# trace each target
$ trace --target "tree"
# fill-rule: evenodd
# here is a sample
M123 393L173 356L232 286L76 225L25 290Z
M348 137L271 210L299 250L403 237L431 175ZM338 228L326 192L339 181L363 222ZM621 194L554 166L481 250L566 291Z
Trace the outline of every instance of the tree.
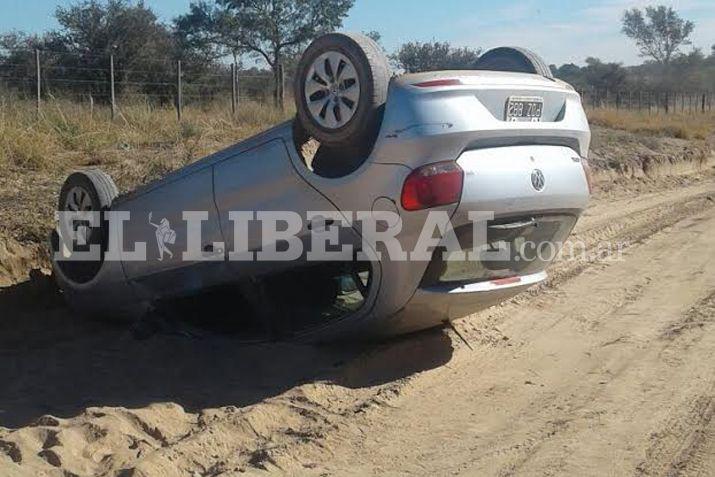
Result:
M160 95L167 98L173 95L173 91L167 80L173 67L171 63L163 60L178 57L170 30L159 22L154 12L141 1L135 3L128 0L85 0L65 7L58 7L54 15L61 27L57 33L66 55L56 58L57 63L70 68L64 74L81 76L85 82L91 75L101 82L101 90L93 92L107 95L109 56L114 55L116 90L120 94L129 88L137 92ZM139 83L154 83L149 85Z
M25 50L40 49L43 67L43 91L52 94L67 92L78 94L92 93L99 99L109 99L109 57L114 54L116 90L120 94L130 86L134 91L169 96L173 93L167 81L172 69L171 63L156 61L178 56L170 30L159 22L155 14L141 2L134 3L127 0L85 0L55 9L55 15L60 27L41 36L31 36L19 34L3 36L2 43L8 48L17 50L16 59L8 59L8 63L17 63L20 58L24 58L23 63L28 63L27 73L34 71L34 57ZM154 83L149 85L139 83Z
M558 68L552 65L551 69L554 74L554 76L569 83L578 89L587 89L594 88L600 90L605 90L616 91L624 88L628 85L629 75L629 70L625 68L619 63L604 63L599 58L590 57L585 60L586 66L580 67L572 63L562 65Z
M67 7L58 7L55 16L62 28L61 35L68 50L95 55L112 53L117 61L129 67L133 64L173 53L171 34L165 26L158 22L156 15L140 1L135 5L127 0L109 0L105 3L98 0L86 0Z
M577 88L582 89L590 86L585 79L582 68L575 64L571 63L565 64L559 67L552 65L550 67L553 75Z
M203 58L203 61L212 61L227 55L231 55L237 64L238 59L246 50L241 40L242 36L241 27L237 19L226 10L217 5L202 1L190 4L188 13L177 17L174 21L174 28L176 40L183 52L190 53L194 56Z
M638 8L624 11L622 32L635 41L642 57L648 57L663 65L668 65L681 46L691 44L689 38L694 28L694 23L681 18L673 8L660 5L656 7L645 7L645 14Z
M627 82L627 70L619 63L605 63L597 58L590 57L586 59L586 67L583 68L584 79L587 84L598 89L607 89L612 91L616 91L626 86Z
M478 58L481 50L466 47L458 48L454 48L447 42L439 42L435 41L430 43L410 42L402 45L396 54L392 57L398 67L402 68L409 73L428 71L456 69L467 69L471 68Z
M190 13L176 19L175 24L189 38L193 38L196 42L213 43L234 53L249 52L263 59L275 73L286 56L291 56L317 36L340 28L355 0L214 0L214 3L200 2L192 4Z

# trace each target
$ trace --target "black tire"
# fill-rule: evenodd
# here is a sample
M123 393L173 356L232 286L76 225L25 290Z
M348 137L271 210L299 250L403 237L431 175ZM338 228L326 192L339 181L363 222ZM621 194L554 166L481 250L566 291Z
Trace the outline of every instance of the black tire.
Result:
M90 228L87 237L85 245L72 244L73 250L80 251L88 251L91 245L100 245L101 254L99 260L87 261L59 260L58 264L62 271L69 279L79 283L85 283L93 278L101 267L108 240L107 222L103 212L109 210L114 199L119 195L117 187L110 176L98 169L90 169L72 173L65 181L60 192L57 211L73 211L77 209L76 205L81 204L79 210L103 213L99 226ZM70 227L76 228L77 224L70 224L60 218L59 226L64 237L69 237ZM53 250L60 251L59 237L55 235L53 239Z
M488 51L479 57L474 65L474 69L479 70L518 72L536 74L543 76L549 79L553 79L553 75L550 68L539 55L525 48L513 47L500 47Z
M390 72L387 59L381 48L371 39L361 34L347 33L332 33L317 38L305 51L298 66L294 88L294 95L298 119L307 133L324 145L331 147L342 147L368 144L371 146L375 139L381 122L381 108L386 100L390 76ZM348 59L353 68L339 68L346 63L339 58L337 72L332 66L323 68L324 79L319 73L317 81L313 73L317 72L314 66L321 64L320 57L335 53ZM306 91L312 82L326 86L307 97ZM349 98L350 88L355 88L354 83L348 83L354 79L358 84L358 96ZM354 74L355 78L343 79L339 76L345 71ZM311 112L309 104L316 110L323 109L319 112ZM328 124L331 115L333 124ZM340 113L341 107L347 114ZM326 59L325 65L332 63Z

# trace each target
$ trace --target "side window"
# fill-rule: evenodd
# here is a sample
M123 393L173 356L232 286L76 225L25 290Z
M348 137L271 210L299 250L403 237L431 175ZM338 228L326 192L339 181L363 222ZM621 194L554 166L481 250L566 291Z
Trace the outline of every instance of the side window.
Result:
M353 261L342 262L309 260L305 252L311 247L311 228L307 222L307 212L312 211L336 211L334 205L312 186L296 171L283 141L275 140L222 162L214 167L214 184L216 201L229 251L234 249L233 223L228 220L230 211L285 211L297 213L303 221L303 228L297 235L303 243L304 254L297 260L280 262L248 261L228 261L228 268L239 287L239 292L246 300L258 319L270 328L281 334L297 333L348 316L361 310L368 297L372 275L370 264ZM255 222L248 225L248 248L252 251L260 250L261 244L260 223ZM360 238L350 227L341 232L341 239L359 246Z
M346 176L358 169L369 155L369 151L365 147L359 146L332 148L321 144L315 139L309 136L298 126L294 122L293 133L293 138L295 147L307 168L320 177L333 178L337 178Z

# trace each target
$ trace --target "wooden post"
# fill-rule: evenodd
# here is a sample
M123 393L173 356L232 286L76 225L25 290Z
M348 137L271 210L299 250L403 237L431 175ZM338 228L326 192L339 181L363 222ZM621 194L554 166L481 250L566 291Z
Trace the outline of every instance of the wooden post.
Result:
M655 115L659 115L660 113L660 109L662 105L662 93L660 92L654 92L653 102L654 104Z
M238 75L238 65L236 65L236 111L237 113L240 108L241 110L241 80L239 76Z
M183 101L182 92L182 70L181 63L180 59L177 63L177 95L176 100L177 114L177 118L180 123L182 119L182 106Z
M90 91L89 96L90 114L90 119L93 119L94 105L94 101L92 93Z
M280 106L281 110L283 110L285 106L285 73L283 64L281 64L280 69L280 102Z
M279 65L276 65L274 73L274 88L273 93L274 107L278 107L279 87Z
M39 49L35 49L36 76L36 107L37 117L40 118L41 108L41 72L40 57L40 53Z
M706 94L704 93L702 94L701 103L701 112L704 113L705 113L706 105Z
M111 118L113 122L116 116L116 105L115 86L114 63L114 57L112 53L110 56L110 90L111 112Z
M275 87L275 103L278 108L282 110L284 109L284 81L285 83L283 63L279 63L276 68Z
M668 114L669 112L669 102L670 96L669 92L666 91L665 93L665 97L664 106L665 114Z
M232 102L232 115L235 116L237 112L238 99L237 82L237 67L236 63L231 63L231 80Z

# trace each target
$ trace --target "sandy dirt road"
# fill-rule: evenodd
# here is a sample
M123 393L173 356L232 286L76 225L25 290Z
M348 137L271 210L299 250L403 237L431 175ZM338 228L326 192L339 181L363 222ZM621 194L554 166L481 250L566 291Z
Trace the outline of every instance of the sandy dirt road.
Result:
M396 468L415 473L465 473L475 475L631 475L715 475L712 434L715 427L715 246L711 243L715 227L715 212L712 208L681 221L624 254L623 261L595 267L528 303L504 307L499 312L498 328L505 338L501 343L455 354L449 365L426 374L414 382L391 407L372 417L364 428L365 436L328 469L350 468L383 473Z
M587 250L578 260L562 260L553 266L549 283L496 308L457 323L456 330L435 330L377 345L332 348L291 345L248 345L224 336L191 337L162 334L136 341L126 330L77 320L63 307L42 279L2 291L0 304L7 313L0 326L0 383L0 475L177 475L204 476L258 474L353 475L715 475L715 213L715 180L711 173L658 185L653 191L620 192L597 198L573 235Z

